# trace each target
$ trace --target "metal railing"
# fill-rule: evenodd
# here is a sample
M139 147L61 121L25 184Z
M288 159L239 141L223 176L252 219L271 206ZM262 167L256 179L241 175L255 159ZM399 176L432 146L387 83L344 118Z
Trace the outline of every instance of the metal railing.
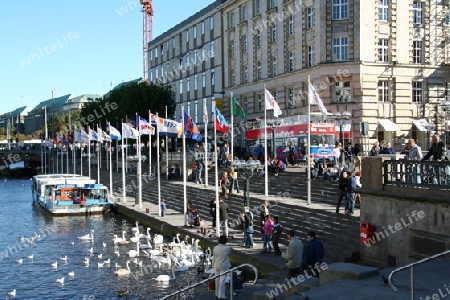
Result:
M383 162L383 185L391 185L398 186L440 188L438 189L450 190L450 161L439 161L441 162L427 161L422 162L407 160L387 160Z
M427 257L420 260L406 265L398 268L394 270L389 274L388 279L388 283L391 288L396 292L398 292L398 290L394 285L392 281L393 276L398 272L410 268L410 272L411 292L411 299L414 300L414 266L420 264L421 264L430 260L450 253L450 250L448 250L443 252Z
M257 283L258 277L258 272L255 266L252 265L248 263L245 263L238 266L232 268L220 274L216 274L205 279L194 284L179 290L163 297L159 300L169 299L172 297L176 297L176 299L180 299L180 294L198 286L208 282L208 281L213 280L220 276L225 275L238 269L244 267L248 267L252 268L255 274L255 279L253 280L253 284ZM230 279L230 289L229 293L230 297L231 300L233 299L233 274Z

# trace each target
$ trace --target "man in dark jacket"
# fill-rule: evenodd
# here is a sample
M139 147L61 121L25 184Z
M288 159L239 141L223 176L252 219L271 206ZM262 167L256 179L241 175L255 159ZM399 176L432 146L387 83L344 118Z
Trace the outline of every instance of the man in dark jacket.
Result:
M353 215L355 207L355 190L357 189L357 185L355 176L351 176L351 172L348 172L348 178L349 176L347 187L347 199L346 208L347 214Z
M432 143L427 153L421 160L422 162L428 159L432 156L434 161L442 161L446 159L446 149L445 145L443 141L440 141L440 139L439 135L433 135L432 139Z
M339 195L337 204L336 209L336 213L339 213L340 206L341 204L343 199L347 197L347 193L348 177L349 177L347 171L343 170L339 178Z
M282 227L280 223L279 224L279 220L278 216L274 216L274 227L272 231L272 242L274 247L274 251L276 256L281 256L282 254L279 247L279 242L282 232Z
M309 231L307 235L307 239L308 243L307 243L305 251L303 253L303 268L307 270L316 269L312 272L314 276L319 277L320 270L318 269L324 258L324 248L322 242L318 241L314 231Z
M228 239L228 218L229 208L228 204L224 202L223 198L220 198L219 203L219 214L220 226L224 228L224 232L223 235L225 235Z

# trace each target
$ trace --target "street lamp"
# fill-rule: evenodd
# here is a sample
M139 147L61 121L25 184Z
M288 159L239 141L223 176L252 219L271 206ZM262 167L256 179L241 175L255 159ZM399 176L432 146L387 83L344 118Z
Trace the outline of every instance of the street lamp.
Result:
M450 101L447 100L441 103L442 112L443 110L444 114L443 113L444 120L444 138L446 143L447 141L447 115L450 114Z
M343 129L343 125L345 125L347 120L349 120L352 115L350 112L346 111L342 112L344 113L336 112L330 117L335 120L339 126L340 133L339 134L339 140L342 145L344 145Z
M275 141L275 129L282 124L282 120L276 119L272 119L274 120L267 120L266 124L268 125L266 126L272 128L272 141L271 145L272 149L272 157L275 158L277 157Z
M250 207L249 188L249 180L253 175L255 171L257 171L260 165L261 164L259 160L248 160L247 162L244 160L236 160L232 162L231 167L238 172L239 172L239 176L244 180L244 206Z

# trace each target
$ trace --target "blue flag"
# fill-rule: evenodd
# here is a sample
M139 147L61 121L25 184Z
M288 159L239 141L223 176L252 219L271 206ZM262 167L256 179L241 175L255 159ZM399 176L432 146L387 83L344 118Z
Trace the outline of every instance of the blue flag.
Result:
M197 126L193 120L191 116L188 115L186 111L184 113L184 131L186 138L189 138L194 140L198 142L201 142L202 140L202 136Z

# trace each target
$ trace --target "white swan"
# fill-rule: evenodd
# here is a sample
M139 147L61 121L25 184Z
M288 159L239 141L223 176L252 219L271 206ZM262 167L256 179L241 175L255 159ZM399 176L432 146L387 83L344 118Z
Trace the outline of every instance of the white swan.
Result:
M103 261L104 264L108 264L109 266L110 262L110 258L108 258L108 259Z
M142 243L139 247L140 250L145 250L152 249L152 247L150 241L151 240L148 240L146 245L144 244L143 246Z
M153 239L153 243L155 246L161 244L163 244L163 235L159 234L155 234Z
M60 259L60 260L68 262L67 261L67 255L61 258Z
M124 245L130 243L130 241L127 241L125 235L126 231L122 231L122 236L121 240L119 240L120 238L117 239L117 243L116 241L115 244L122 245Z
M16 289L12 289L14 290L8 292L7 294L9 295L7 296L16 297Z
M64 284L64 277L61 278L56 280L56 282L60 284Z
M133 227L131 228L132 232L139 232L139 221L136 221L136 227Z
M126 268L122 268L117 270L114 272L116 276L123 276L128 275L132 272L131 271L129 267L129 261L127 261L126 264Z
M104 263L102 262L98 262L97 265L98 268L102 268L104 265Z
M160 282L166 282L172 280L176 279L175 278L175 272L174 268L170 268L172 269L172 277L171 277L168 275L159 275L158 277L154 278L153 279Z
M149 250L149 252L150 254L155 256L160 255L164 254L163 253L163 246L164 245L160 244L159 249L153 249Z
M151 239L151 235L150 232L151 228L149 227L147 227L147 234L139 234L139 238L142 239Z
M106 249L107 244L104 242L102 244L104 249L105 247Z
M88 234L86 234L82 236L78 237L78 239L83 240L93 240L94 238L94 234L93 236L94 230L90 230L92 231Z
M55 269L57 268L58 263L56 260L55 262L50 265Z
M133 257L139 256L139 247L140 243L138 241L136 244L136 250L133 249L129 250L128 254L129 256L130 257L135 258Z
M83 262L84 265L88 266L90 261L91 260L87 257L86 256Z
M30 260L33 260L34 259L34 255L32 254L31 254L26 257Z
M19 259L18 259L15 261L19 264L22 264L23 263L23 259L21 258Z
M138 235L137 236L137 232L135 236L130 238L130 242L135 243L139 241L140 239Z
M98 254L98 258L101 259L102 259L102 254Z
M68 273L68 276L72 277L76 276L75 275L74 271L72 271Z

